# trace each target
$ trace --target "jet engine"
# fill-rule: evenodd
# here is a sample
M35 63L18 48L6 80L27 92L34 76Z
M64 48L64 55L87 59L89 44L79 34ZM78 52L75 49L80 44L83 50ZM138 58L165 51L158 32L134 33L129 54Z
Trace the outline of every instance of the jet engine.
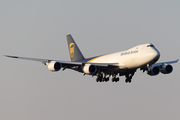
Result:
M49 70L53 72L58 71L60 70L62 66L61 63L54 61L49 62L51 63L46 63L48 67Z
M150 70L147 71L147 74L153 76L158 75L160 71L160 70L158 66L152 66L151 65Z
M173 67L172 66L168 64L164 64L163 66L162 64L161 73L166 74L168 74L172 72L173 71Z
M89 64L85 64L84 68L83 66L83 71L84 73L92 75L92 74L96 73L97 69L97 67L93 65Z

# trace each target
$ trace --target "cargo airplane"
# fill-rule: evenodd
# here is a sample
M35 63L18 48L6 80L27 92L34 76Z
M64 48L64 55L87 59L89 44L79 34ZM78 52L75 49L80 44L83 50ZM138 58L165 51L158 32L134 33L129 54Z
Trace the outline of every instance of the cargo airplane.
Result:
M117 52L114 53L101 55L89 58L85 58L78 47L71 35L69 34L67 37L68 46L70 55L71 61L54 60L48 59L43 59L31 58L6 55L5 56L7 57L20 59L36 61L40 62L46 65L47 65L48 69L53 72L58 71L61 69L63 70L67 69L71 69L77 71L86 75L97 76L96 82L105 82L109 81L110 76L112 80L112 82L116 82L120 80L118 76L124 76L126 77L125 81L126 83L130 83L133 76L137 69L139 69L143 71L144 72L146 71L148 75L153 76L160 74L158 73L160 72L164 74L168 74L172 72L174 68L169 64L176 63L177 63L179 59L173 61L158 63L156 63L160 57L160 53L155 47L153 44L144 44L136 46L125 51Z

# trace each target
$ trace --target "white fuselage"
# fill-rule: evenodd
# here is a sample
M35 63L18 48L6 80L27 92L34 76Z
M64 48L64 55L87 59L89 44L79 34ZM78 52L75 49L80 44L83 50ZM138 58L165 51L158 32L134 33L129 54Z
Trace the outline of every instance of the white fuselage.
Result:
M118 52L104 55L96 57L96 58L89 61L88 63L119 63L118 65L120 69L131 69L140 67L144 65L151 64L153 64L159 59L160 55L159 51L153 46L155 45L149 44L143 44L132 48L125 51Z

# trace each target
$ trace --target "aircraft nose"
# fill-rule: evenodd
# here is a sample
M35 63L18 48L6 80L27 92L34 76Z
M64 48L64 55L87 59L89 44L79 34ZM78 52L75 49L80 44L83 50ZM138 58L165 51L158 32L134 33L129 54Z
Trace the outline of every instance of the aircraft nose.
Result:
M157 62L157 61L160 57L160 52L156 49L152 49L151 53L152 59L155 61L153 62Z

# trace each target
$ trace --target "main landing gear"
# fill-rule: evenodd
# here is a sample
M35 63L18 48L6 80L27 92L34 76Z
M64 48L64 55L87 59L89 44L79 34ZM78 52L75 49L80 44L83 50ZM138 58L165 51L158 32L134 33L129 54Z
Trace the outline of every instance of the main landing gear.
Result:
M115 78L117 77L113 77L112 80L112 82L118 82L119 81L119 77Z
M102 76L98 76L96 79L96 82L108 82L109 81L109 77L104 77L101 75Z
M109 75L108 77L104 76L103 78L103 75L99 75L96 79L96 82L108 82L109 80ZM118 82L119 80L118 76L116 79L115 75L113 78L112 76L112 82Z
M119 77L116 77L116 75L109 75L106 77L106 75L98 75L96 81L97 82L108 82L109 81L109 77L111 76L112 80L112 82L118 82L119 81ZM134 72L130 72L129 74L129 72L126 74L125 75L126 79L125 80L126 83L131 83L132 77L134 76L135 70Z

